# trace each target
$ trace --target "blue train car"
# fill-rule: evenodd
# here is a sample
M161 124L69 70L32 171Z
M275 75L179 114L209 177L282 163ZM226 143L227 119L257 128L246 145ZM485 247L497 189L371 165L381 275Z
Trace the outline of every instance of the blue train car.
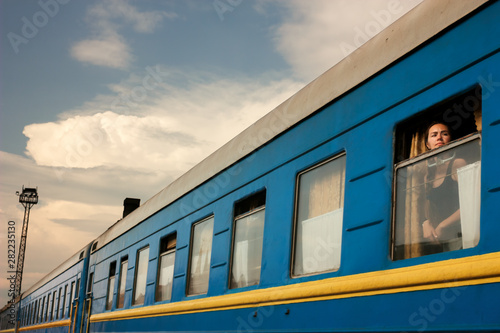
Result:
M67 260L22 294L20 305L20 313L17 332L55 332L66 333L70 330L75 331L80 331L81 321L83 310L82 300L86 297L85 289L88 273L88 263L91 243L89 244Z
M500 144L500 2L483 0L461 1L426 1L340 62L98 237L91 245L86 268L81 269L89 283L79 294L81 312L64 324L68 332L450 332L500 331L500 178L498 174ZM53 293L62 283L43 281L44 291ZM22 304L28 307L32 299L25 295Z

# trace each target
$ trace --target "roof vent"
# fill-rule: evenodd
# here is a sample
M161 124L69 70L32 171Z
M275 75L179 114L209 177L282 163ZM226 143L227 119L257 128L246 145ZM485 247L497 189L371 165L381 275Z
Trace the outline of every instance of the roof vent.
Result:
M124 218L140 206L140 199L132 198L126 198L123 203L124 207L123 214L123 218Z

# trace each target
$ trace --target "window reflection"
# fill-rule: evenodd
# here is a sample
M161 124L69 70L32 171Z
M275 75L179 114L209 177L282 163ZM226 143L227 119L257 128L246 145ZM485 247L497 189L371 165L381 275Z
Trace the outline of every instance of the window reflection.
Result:
M335 270L340 267L344 197L346 156L344 155L310 169L299 175L298 182L294 259L293 275L303 275Z
M158 273L156 292L156 301L163 301L171 299L173 280L175 257L176 237L174 234L173 236L166 237L161 240L160 247L160 255Z
M393 258L396 260L473 247L477 245L479 240L480 184L480 140L477 135L469 139L438 149L415 160L401 164L396 170L396 185L395 224L393 248ZM430 236L424 233L427 222L438 232Z
M264 225L265 209L262 209L240 218L236 219L235 224L234 247L231 274L231 288L237 288L259 284L260 279L261 261L262 253L263 233Z
M192 244L188 294L190 295L199 294L203 294L207 292L208 288L210 268L210 263L212 247L212 242L214 218L212 217L194 225L193 228Z
M133 302L132 305L139 305L144 304L146 289L147 272L148 268L149 254L149 247L139 250L137 257L136 271Z

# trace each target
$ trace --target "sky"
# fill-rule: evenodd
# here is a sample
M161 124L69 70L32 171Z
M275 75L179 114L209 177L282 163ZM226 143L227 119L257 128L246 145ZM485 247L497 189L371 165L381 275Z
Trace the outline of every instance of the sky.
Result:
M125 197L140 198L143 203L207 156L345 57L420 2L415 0L131 0L0 0L0 308L8 302L8 220L16 223L16 256L24 210L15 194L24 187L38 187L39 202L31 211L23 279L23 291L102 233L121 217Z

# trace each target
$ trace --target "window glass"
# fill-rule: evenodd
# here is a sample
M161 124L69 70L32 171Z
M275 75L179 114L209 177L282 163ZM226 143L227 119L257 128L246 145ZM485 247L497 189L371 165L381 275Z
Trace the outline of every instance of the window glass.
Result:
M212 217L193 226L192 237L190 268L188 294L190 295L207 293L208 289L212 243L214 218Z
M64 290L64 292L62 296L63 299L62 300L61 318L63 318L67 315L65 315L66 307L66 303L67 287L69 286L65 285Z
M120 267L120 273L119 288L117 296L117 308L123 308L124 306L125 289L126 285L126 280L128 268L128 257L126 257L122 259Z
M41 319L43 311L43 306L44 300L42 299L40 299L38 304L37 315L37 321L39 324L42 320Z
M42 309L42 313L40 313L40 317L41 317L40 321L43 322L44 322L47 317L47 297L44 296L43 298Z
M444 146L407 162L400 163L396 168L395 183L395 213L393 251L393 259L396 260L473 247L477 245L479 241L480 199L480 177L481 171L479 134Z
M33 311L34 311L33 317L32 320L33 324L37 323L38 309L38 300L35 300L35 303Z
M134 289L134 293L132 305L139 305L144 304L146 289L147 273L149 258L149 247L138 250L137 259L135 277Z
M47 321L48 319L48 314L50 299L50 294L48 294L47 297L45 307L44 317L44 321Z
M75 282L72 282L71 284L70 299L70 303L69 305L71 310L71 307L72 309L74 299L75 291ZM70 309L70 313L71 313L71 311Z
M300 174L297 183L297 194L293 274L297 276L335 270L340 267L344 195L346 157L343 155L339 157L321 164Z
M110 310L112 308L113 302L113 298L115 282L116 266L116 261L115 261L110 264L108 283L107 297L106 304L106 310Z
M75 297L74 299L78 300L79 296L80 284L81 281L79 277L77 280L75 293L74 297Z
M52 305L50 315L50 320L53 320L54 318L55 307L56 301L56 291L53 292L52 301Z
M93 282L94 278L94 274L93 272L89 274L88 284L87 289L87 294L91 294L93 289Z
M262 251L265 211L265 190L255 195L236 204L235 209L235 213L241 213L241 215L235 217L234 226L234 235L232 259L230 288L239 288L259 284L260 278Z
M176 235L171 235L173 236L166 237L161 240L160 247L160 252L158 273L156 291L156 295L155 297L156 301L161 301L170 300L171 296L173 280L175 257L176 239Z
M57 320L59 317L59 312L61 297L62 291L62 287L60 287L58 292L57 303L55 311L55 319Z

